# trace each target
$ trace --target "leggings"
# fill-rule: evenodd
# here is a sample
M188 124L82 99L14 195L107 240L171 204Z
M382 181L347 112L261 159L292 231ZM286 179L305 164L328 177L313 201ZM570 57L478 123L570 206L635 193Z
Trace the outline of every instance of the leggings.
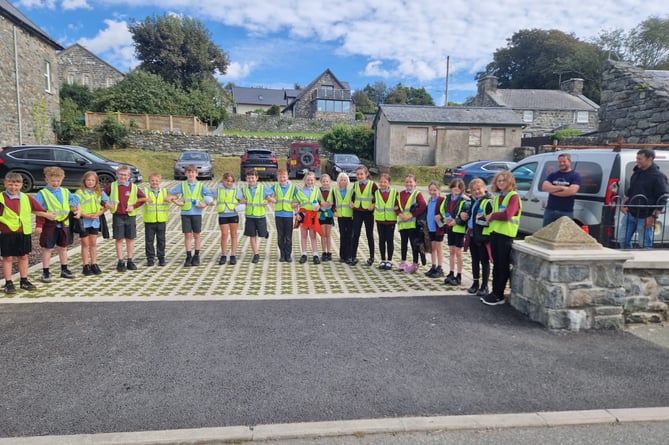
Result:
M358 210L354 210L353 215L352 254L352 258L357 258L357 251L363 223L364 223L365 229L370 255L370 259L374 260L374 254L375 250L373 233L374 227L374 217L373 212L364 210L362 211Z
M416 243L416 229L411 229L405 229L399 231L401 239L401 257L402 261L406 261L408 250L408 244L411 243L413 263L417 264L419 256L419 247Z
M393 256L394 248L394 238L395 224L385 224L377 222L377 230L379 237L379 249L382 261L388 260L391 261ZM387 258L386 255L386 248L387 250Z

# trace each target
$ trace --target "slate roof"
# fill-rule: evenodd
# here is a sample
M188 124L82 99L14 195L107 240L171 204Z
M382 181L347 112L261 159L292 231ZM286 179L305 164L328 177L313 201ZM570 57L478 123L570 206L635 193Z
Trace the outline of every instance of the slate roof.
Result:
M665 90L669 90L669 71L663 70L645 70L645 74L651 77L652 80L651 83L654 88L660 88Z
M557 110L580 111L597 111L599 106L583 95L573 95L561 90L529 89L498 89L494 91L488 91L485 93L499 105L519 110Z
M381 113L385 115L387 120L392 123L419 124L434 124L441 125L445 124L460 125L487 125L510 126L524 126L521 116L509 108L501 107L445 107L410 105L401 105L381 104L377 113L376 122Z
M277 105L282 107L287 105L286 95L287 97L292 90L260 88L238 87L232 87L232 95L235 104L240 104L264 106L268 106ZM293 98L295 93L291 93Z
M305 87L297 91L297 95L293 96L287 107L283 111L287 110L294 106L298 101L303 96L311 91L316 83L326 74L328 74L336 81L341 85L343 90L350 90L350 84L346 81L340 81L332 72L328 67L325 71L318 76L311 82Z
M19 10L6 0L0 0L0 14L12 22L45 41L57 50L62 50L63 48L59 43L54 40L43 30L34 23Z

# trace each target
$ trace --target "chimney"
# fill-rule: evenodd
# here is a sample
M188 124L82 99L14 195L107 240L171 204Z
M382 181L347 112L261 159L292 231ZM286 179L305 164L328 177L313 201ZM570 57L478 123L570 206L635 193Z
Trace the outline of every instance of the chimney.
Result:
M477 85L478 89L478 95L482 95L487 92L496 92L498 83L496 76L486 76L479 80Z
M573 78L568 80L561 83L560 85L560 89L572 95L582 95L583 91L584 80L579 78Z

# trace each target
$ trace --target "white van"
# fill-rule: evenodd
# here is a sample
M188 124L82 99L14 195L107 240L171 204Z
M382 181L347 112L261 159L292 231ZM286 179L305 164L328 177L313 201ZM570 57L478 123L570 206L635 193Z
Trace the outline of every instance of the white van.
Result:
M580 226L588 226L589 233L606 247L619 247L616 239L620 217L617 210L628 187L632 171L636 164L636 155L638 148L619 149L601 148L591 149L571 149L532 155L520 161L511 171L515 178L523 208L519 231L525 234L531 234L543 227L543 216L549 193L541 191L542 184L549 173L558 170L557 157L563 153L569 153L572 161L572 168L581 174L582 184L576 196L574 211L574 219ZM664 223L668 221L666 211L656 222L654 243L669 244L669 228L664 231ZM665 175L669 175L669 151L656 150L655 162Z

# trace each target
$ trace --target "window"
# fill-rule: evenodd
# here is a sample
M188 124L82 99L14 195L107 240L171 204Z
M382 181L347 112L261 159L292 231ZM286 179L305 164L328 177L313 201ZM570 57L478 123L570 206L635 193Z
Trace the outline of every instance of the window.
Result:
M106 80L106 87L108 88L113 86L114 84L114 79L109 77L107 77Z
M320 92L319 96L325 98L335 97L334 96L334 86L332 85L321 85L319 88Z
M320 112L350 113L351 107L349 102L344 101L324 100L322 99L317 101L317 111Z
M577 112L576 113L576 122L579 123L589 123L589 113L586 111L579 111Z
M428 145L428 127L407 127L407 145Z
M573 169L579 173L581 177L581 185L579 189L579 194L597 194L602 184L603 173L601 165L595 162L579 161L572 162ZM541 176L542 180L540 182L542 183L549 174L559 170L558 161L547 161L544 166Z
M529 122L527 123L533 122L533 111L527 110L525 111L523 111L523 122Z
M45 86L45 91L47 92L51 92L51 88L50 69L50 62L46 61L45 62L44 68Z
M501 146L505 145L505 130L503 129L493 129L495 128L491 129L490 138L490 145L493 146Z
M518 167L513 170L512 173L516 181L516 184L519 191L529 191L531 187L535 174L538 164L537 162L532 162Z
M90 87L90 77L88 74L84 74L82 78L82 85Z
M480 146L481 144L481 129L479 128L475 128L473 129L469 129L469 146Z
M67 82L69 85L73 85L75 82L75 77L73 73L68 73L67 76Z

